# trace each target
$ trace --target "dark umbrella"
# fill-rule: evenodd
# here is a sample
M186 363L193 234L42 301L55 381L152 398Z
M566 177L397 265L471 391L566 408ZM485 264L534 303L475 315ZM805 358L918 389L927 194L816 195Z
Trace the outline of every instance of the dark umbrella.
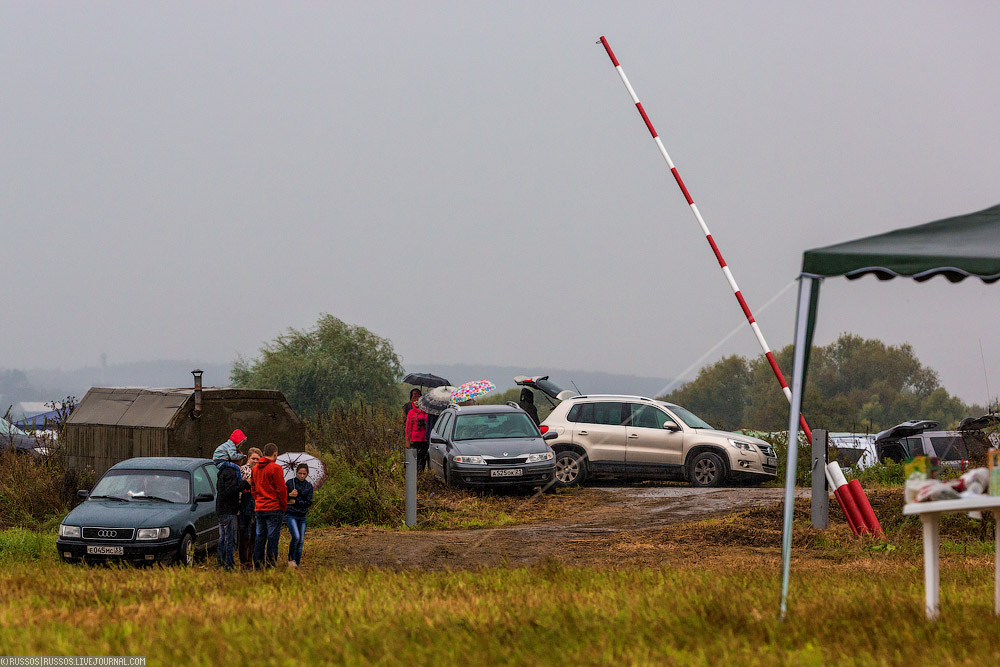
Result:
M426 387L437 387L451 385L449 381L438 376L428 373L410 373L403 378L403 382L407 384Z

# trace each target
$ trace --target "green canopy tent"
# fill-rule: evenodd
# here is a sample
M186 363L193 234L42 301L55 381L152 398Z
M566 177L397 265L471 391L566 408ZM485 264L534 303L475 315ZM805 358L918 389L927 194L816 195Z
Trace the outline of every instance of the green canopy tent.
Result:
M789 422L789 443L797 442L802 397L817 309L820 283L825 277L843 276L852 280L872 273L882 281L904 276L922 282L940 274L953 283L976 276L988 284L1000 280L1000 204L984 210L807 251L803 255L795 329L794 364ZM789 445L787 457L782 554L783 566L781 617L785 617L791 552L792 524L797 448Z

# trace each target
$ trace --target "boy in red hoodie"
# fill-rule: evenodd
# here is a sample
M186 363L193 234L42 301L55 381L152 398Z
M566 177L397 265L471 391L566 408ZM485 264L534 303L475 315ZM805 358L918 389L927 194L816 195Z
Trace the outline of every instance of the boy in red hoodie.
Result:
M256 531L253 559L254 569L269 568L276 564L280 531L284 513L287 507L287 491L282 467L274 462L278 451L275 443L268 443L264 448L263 454L251 474L251 490L255 503Z

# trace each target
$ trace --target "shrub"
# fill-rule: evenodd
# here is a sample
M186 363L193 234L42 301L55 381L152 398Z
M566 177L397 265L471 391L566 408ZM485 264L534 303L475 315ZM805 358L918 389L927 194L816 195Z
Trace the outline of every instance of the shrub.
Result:
M0 453L0 528L15 527L38 529L55 515L64 514L78 501L76 491L80 488L91 488L95 480L93 470L66 469L64 451L56 446L48 456L41 457L11 452Z
M862 486L874 485L891 486L900 486L904 484L905 480L903 469L903 464L890 461L881 463L877 463L857 471L856 476Z
M310 517L318 526L333 524L389 524L401 522L403 515L403 423L397 412L379 408L367 408L363 405L319 414L313 419L306 419L307 437L326 467L327 479L317 491Z

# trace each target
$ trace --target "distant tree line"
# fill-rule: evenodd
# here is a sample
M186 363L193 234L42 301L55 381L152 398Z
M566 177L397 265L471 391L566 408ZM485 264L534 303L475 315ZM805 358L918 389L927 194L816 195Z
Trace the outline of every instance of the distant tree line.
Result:
M965 416L984 414L984 407L966 404L943 388L935 371L921 364L910 345L888 346L880 341L845 333L827 347L812 347L802 410L812 427L837 431L874 432L910 419L931 419L939 422L943 428L952 428ZM695 379L667 395L665 399L687 407L717 428L732 429L786 430L788 426L788 402L779 387L767 360L761 355L750 359L734 355L702 368ZM793 363L793 346L789 345L774 354L790 385Z

